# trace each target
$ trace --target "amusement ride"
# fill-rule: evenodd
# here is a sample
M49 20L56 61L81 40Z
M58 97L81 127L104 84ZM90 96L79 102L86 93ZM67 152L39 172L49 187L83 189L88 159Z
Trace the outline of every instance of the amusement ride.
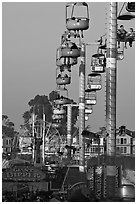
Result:
M107 193L109 197L113 196L113 191L118 183L118 168L116 168L116 164L111 161L110 157L115 158L115 146L116 124L116 82L117 74L116 76L117 60L123 60L124 58L125 41L131 44L135 41L135 30L132 36L128 35L120 39L120 47L118 47L117 30L117 20L130 20L135 18L135 2L131 2L123 3L122 8L117 16L117 2L112 2L108 3L107 24L107 33L101 37L99 41L96 43L97 51L91 57L90 72L87 76L87 81L85 72L86 68L86 46L89 44L84 42L84 34L89 28L90 19L89 18L89 11L88 4L84 2L77 2L73 3L66 3L66 30L61 36L61 43L56 52L56 82L57 86L55 90L57 92L57 96L52 103L52 108L53 114L51 123L47 122L43 112L43 119L36 119L34 111L32 114L32 118L29 122L31 125L31 129L27 132L25 123L19 138L20 146L22 146L21 153L22 154L27 150L23 144L29 134L30 140L28 151L32 148L32 162L36 165L40 163L42 157L42 164L45 165L45 158L49 157L54 154L59 155L60 152L61 157L70 158L73 160L71 153L74 148L79 152L78 158L77 156L79 172L84 173L86 168L85 155L85 143L86 135L82 134L85 129L85 122L93 112L94 107L97 103L97 94L102 88L102 75L105 75L106 81L105 85L106 89L106 143L107 148L106 153L108 157L105 169L108 173L109 181L106 177L106 188L103 195ZM73 74L73 66L77 66L79 62L79 103L75 104L70 100L67 87L71 85ZM79 123L76 144L73 140L72 129L72 116L73 106L79 109L78 123ZM62 125L61 121L67 114L67 134L63 139L58 130ZM93 188L92 177L94 169L91 167L87 173L87 178L89 182L90 189ZM98 175L102 172L104 167L100 167L96 168ZM89 131L89 135L93 139L97 139L97 133L91 135ZM101 200L101 194L98 193L97 197ZM126 13L122 13L125 7ZM112 181L116 184L112 187ZM110 192L107 191L110 187Z

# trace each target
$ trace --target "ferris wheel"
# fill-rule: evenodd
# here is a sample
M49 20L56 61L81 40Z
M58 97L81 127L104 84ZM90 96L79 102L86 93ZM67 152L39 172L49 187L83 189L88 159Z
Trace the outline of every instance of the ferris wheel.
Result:
M62 149L63 147L64 149L65 141L61 136L58 130L53 123L50 123L46 121L45 124L45 130L46 128L45 135L45 140L44 144L45 150L45 154L56 153Z
M32 120L31 120L27 123L21 126L19 139L19 143L20 149L22 154L28 154L32 153L33 149L33 145L32 144L36 143L37 140L41 140L41 144L40 148L42 152L43 148L44 148L45 156L48 155L56 154L57 152L62 150L64 147L66 143L64 142L66 142L61 136L58 130L54 124L47 121L43 121L42 119L36 119L34 123L34 127L33 129ZM30 128L29 129L26 127L29 123L30 124ZM32 133L32 132L34 131L34 137ZM44 141L44 145L43 143Z
M32 137L30 129L28 129L29 122L24 123L26 124L20 126L19 135L19 139L18 137L19 143L20 154L32 154L32 146L31 148L32 141Z

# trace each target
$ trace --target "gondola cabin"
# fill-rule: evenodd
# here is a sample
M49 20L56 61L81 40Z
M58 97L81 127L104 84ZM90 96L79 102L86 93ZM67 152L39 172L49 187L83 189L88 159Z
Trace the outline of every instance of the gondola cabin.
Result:
M92 73L88 75L87 88L93 90L100 90L102 87L101 80L102 82L101 75L102 74Z
M85 104L88 105L95 105L96 103L96 91L94 91L90 89L86 89L85 92Z
M61 87L55 91L59 92L58 93L58 97L57 97L55 101L54 99L54 104L57 105L62 105L69 104L70 103L70 99L68 97L68 90L65 88L61 88Z
M71 103L70 102L70 100L68 98L62 97L59 99L57 99L53 102L57 105L63 105Z
M85 121L88 121L89 119L89 114L85 114Z
M117 60L123 60L124 58L124 51L120 50L118 50L117 53Z
M127 2L127 5L126 2L123 2L122 8L121 9L118 15L117 19L120 20L127 20L125 21L130 20L131 20L135 18L135 13L134 15L135 9L135 2ZM128 12L123 12L123 10L125 6L126 4L126 11Z
M85 114L92 114L93 110L91 109L86 108L85 110Z
M65 57L61 57L61 58L56 60L56 65L62 67L63 65L72 66L76 65L78 62L77 58Z
M57 85L67 85L71 83L71 80L70 73L66 74L61 73L57 75L56 80Z
M61 66L65 65L72 66L77 64L77 56L76 58L74 57L63 57L62 55L62 51L61 47L57 49L56 56L56 65L61 67Z
M67 46L63 47L61 47L61 57L67 57L76 58L80 57L80 48L78 48L76 44L71 42L69 42Z
M93 56L92 54L91 63L91 71L94 72L101 73L105 72L106 64L106 58L104 54L94 54Z
M70 99L68 97L68 90L65 88L61 88L56 91L59 93L58 98L55 99L57 100L54 100L55 105L62 105L69 104L70 103Z
M65 116L63 115L53 114L52 117L53 120L57 120L55 119L59 120L63 118Z
M124 58L124 50L125 42L123 41L120 42L120 48L118 45L117 52L117 60L123 60Z
M72 30L76 32L76 36L79 37L79 31L87 30L89 27L89 17L88 4L84 2L77 2L75 3L67 3L66 6L66 28L71 31ZM81 36L83 37L83 32Z
M92 106L93 105L86 105L85 108L85 114L92 114L93 111Z
M135 2L127 2L126 9L128 12L135 12Z
M59 76L56 78L56 81L57 85L66 85L71 83L71 78L70 77L62 76L63 77Z
M63 108L57 109L59 108L54 108L53 113L55 115L64 115L65 114L65 110Z
M62 125L61 126L61 121L59 120L53 120L52 125L52 127L56 128L60 128Z

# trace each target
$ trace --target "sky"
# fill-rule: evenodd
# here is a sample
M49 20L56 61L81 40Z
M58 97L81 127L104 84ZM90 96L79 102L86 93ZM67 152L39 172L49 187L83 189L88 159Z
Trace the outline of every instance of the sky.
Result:
M28 102L38 94L48 96L51 91L56 90L56 49L60 46L61 36L66 29L65 20L65 10L66 2L3 2L2 5L2 114L7 115L11 121L15 123L15 128L17 131L22 123L23 125L23 120L22 116L25 111L29 110ZM128 48L125 52L124 60L118 61L117 66L117 127L124 125L131 130L135 130L135 43L132 48ZM93 43L102 35L106 33L106 2L88 2L90 18L90 25L88 30L84 32L84 39L86 43ZM97 105L93 106L93 111L85 125L90 125L90 126L93 131L98 131L100 127L105 126L105 76L103 73L102 78L102 90L97 92ZM66 87L68 88L69 97L78 102L79 90L79 84L78 73L79 65L72 67L72 83ZM91 55L96 53L97 47L95 46L86 46L86 78L90 71ZM127 30L131 27L135 28L135 20L129 21L118 21L118 26L123 24ZM118 3L118 12L121 7L121 3Z

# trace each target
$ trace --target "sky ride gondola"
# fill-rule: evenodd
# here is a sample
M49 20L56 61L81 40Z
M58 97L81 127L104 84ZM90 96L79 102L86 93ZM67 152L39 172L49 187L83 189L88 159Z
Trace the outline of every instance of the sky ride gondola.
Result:
M118 48L117 53L117 60L123 60L124 58L124 50L119 50Z
M128 2L127 4L124 2L122 7L118 15L117 19L120 20L131 20L135 18L135 14L131 13L134 12L135 12L135 2ZM126 5L126 8L127 12L123 13L122 12L125 5Z
M102 82L101 75L101 74L96 73L92 73L88 75L87 88L95 91L98 90L100 90L102 87L101 80Z
M94 91L91 89L86 89L85 92L85 104L88 105L95 105L97 101L96 100L96 91Z
M71 71L66 70L68 69L63 69L63 70L59 67L57 67L56 70L56 81L57 85L61 86L62 85L67 85L71 83Z
M135 12L135 2L127 2L126 9L128 12Z
M53 120L52 121L52 126L56 127L54 126L58 127L61 127L61 119L55 119Z
M58 85L66 85L71 83L71 77L66 76L62 76L58 75L56 79L57 86Z
M61 115L53 114L52 117L53 121L54 119L57 120L55 119L60 120L65 116L63 115Z
M81 31L81 37L83 37L83 30L87 30L89 27L89 17L88 4L84 2L77 2L75 3L67 3L66 6L66 28L71 31L71 30L75 31L75 37L80 37L79 31ZM84 17L83 14L83 13L85 13Z
M85 114L92 114L93 111L92 106L93 105L86 105L85 108Z
M68 97L68 90L65 88L61 88L56 91L59 92L59 96L55 101L54 99L54 104L56 105L60 105L58 106L68 104L70 103L70 99Z
M104 54L100 54L98 53L93 55L92 54L91 65L91 71L94 72L101 73L105 72L106 64L106 58Z
M63 108L57 109L59 108L54 108L53 110L53 114L56 115L64 115L66 113L64 109Z
M70 102L69 98L61 97L60 98L55 100L54 103L57 105L63 105L71 103Z
M77 57L70 57L66 56L68 57L63 57L62 54L62 47L60 47L57 49L56 56L56 65L60 67L62 67L69 70L71 66L78 64L77 63ZM67 55L69 54L68 52ZM65 50L64 51L65 53Z
M89 114L85 114L85 121L88 121L89 119Z
M80 57L80 48L77 47L75 43L71 43L70 45L65 47L61 47L61 57L65 57L76 58Z
M56 128L60 128L62 126L60 122L59 123L59 119L57 123L57 120L55 123L55 120L52 124L52 127Z

